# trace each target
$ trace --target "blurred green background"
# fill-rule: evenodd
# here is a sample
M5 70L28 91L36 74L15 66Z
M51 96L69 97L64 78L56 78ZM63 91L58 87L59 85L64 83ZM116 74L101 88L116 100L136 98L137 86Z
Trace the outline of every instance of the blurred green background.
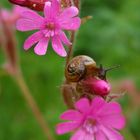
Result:
M140 88L140 25L140 0L82 0L82 7L80 16L83 17L91 14L94 18L82 25L79 32L78 32L74 55L85 54L90 56L96 60L97 64L102 64L106 67L108 67L120 64L121 66L118 70L114 70L108 74L108 79L112 79L114 81L131 77L135 82L137 88ZM25 79L44 116L48 120L51 127L57 140L68 140L69 134L61 136L57 136L54 129L56 124L60 121L59 116L66 108L63 102L60 91L60 87L63 81L65 59L58 56L53 52L50 45L48 52L45 56L38 56L33 53L33 49L31 49L27 52L24 51L22 47L24 40L32 33L30 32L22 33L17 31L18 46L17 47L19 53L21 65ZM22 96L20 89L15 82L10 76L0 73L0 140L46 140L37 122ZM127 123L126 127L122 132L126 140L140 140L140 106L132 107L131 98L127 93L120 101L127 118ZM11 8L11 5L5 0L1 0L0 5L6 8ZM2 51L0 49L0 63L4 63L4 56Z

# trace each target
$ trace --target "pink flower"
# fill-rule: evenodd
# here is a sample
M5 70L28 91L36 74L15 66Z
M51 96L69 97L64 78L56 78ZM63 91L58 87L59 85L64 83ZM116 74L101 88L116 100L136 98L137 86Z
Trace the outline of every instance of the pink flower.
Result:
M121 113L121 109L120 105L116 102L113 102L107 103L103 98L99 97L95 97L90 103L88 99L84 98L80 99L75 105L76 110L69 110L65 112L61 115L61 119L65 120L69 120L69 122L66 122L58 124L56 129L58 134L63 134L73 130L76 130L75 134L71 137L71 140L118 140L123 140L123 136L116 130L119 130L123 128L125 124L125 120Z
M63 57L65 57L67 54L62 44L62 43L68 45L68 46L72 44L70 42L63 31L64 30L76 30L79 28L80 24L80 18L75 16L78 15L78 10L76 7L72 6L63 10L60 7L60 3L56 0L52 0L52 2L47 2L45 3L44 12L45 17L42 17L35 12L31 10L24 11L22 14L22 18L18 20L17 25L17 29L21 31L38 30L40 31L38 31L29 37L27 39L24 44L24 49L27 50L33 45L37 43L37 44L34 49L34 52L39 55L44 55L46 54L49 41L51 38L52 43L52 47L55 52L59 55Z

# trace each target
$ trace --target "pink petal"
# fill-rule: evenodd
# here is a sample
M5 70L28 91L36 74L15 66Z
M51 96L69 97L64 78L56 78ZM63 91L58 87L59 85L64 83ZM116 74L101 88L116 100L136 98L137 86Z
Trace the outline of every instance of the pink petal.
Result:
M107 127L104 127L103 124L100 128L107 137L109 140L123 140L123 136L121 135L120 134L120 133L115 130L111 129Z
M104 99L101 97L95 97L92 101L91 105L92 107L92 112L96 114L106 103Z
M25 10L27 11L23 11L21 14L22 18L26 18L34 21L35 22L39 22L39 24L42 24L44 20L45 19L38 14L32 10Z
M17 5L14 5L10 18L12 23L16 24L14 23L17 22L17 19L21 18L21 13L27 10L28 9Z
M79 112L75 110L69 110L65 112L60 116L61 119L66 120L76 121L80 121L82 118L82 114Z
M35 45L34 52L38 55L45 55L47 50L49 39L47 38L43 38L43 40L42 38L36 46Z
M60 32L59 37L63 43L69 46L72 44L68 39L64 32Z
M120 114L115 114L111 115L108 115L100 117L100 123L104 124L103 125L112 127L116 129L122 129L125 125L125 118Z
M54 36L52 39L52 46L54 51L59 55L63 57L65 57L67 54L59 38L60 37Z
M24 49L27 50L33 45L39 41L39 40L43 38L43 36L42 32L39 31L33 34L27 38L24 44Z
M59 0L52 0L52 2L47 2L45 3L44 12L45 17L49 18L57 16L58 12L59 12L60 4L58 1Z
M50 3L49 1L45 3L44 12L45 17L50 18L52 13L51 8L51 1Z
M59 0L52 0L52 10L53 16L57 16L58 13L60 9L60 4Z
M115 102L109 102L111 103L106 103L106 106L105 104L101 110L100 109L100 114L105 115L109 115L114 114L118 113L116 114L121 113L122 109L121 111L121 107L119 103Z
M101 133L103 132L99 130L95 135L96 139L97 140L107 140L106 135L105 137L104 133Z
M93 134L85 133L87 132L83 130L85 129L81 129L77 131L70 139L71 140L95 140L94 135Z
M60 22L60 24L61 28L67 30L77 30L80 26L81 21L79 17L73 17L75 18L70 18L66 20L65 18L63 21Z
M18 5L14 5L13 8L13 13L16 14L20 14L25 11L30 10L28 8L22 7Z
M75 6L70 6L72 7L69 7L65 9L64 10L60 15L60 19L63 18L71 18L77 15L78 15L79 11Z
M77 122L63 122L65 123L61 123L56 126L56 130L57 134L63 134L73 130L77 128L79 125Z
M75 108L79 110L80 112L85 113L89 112L90 108L89 100L87 98L83 98L81 99L75 103Z
M40 22L36 22L32 20L28 19L20 18L21 19L17 20L16 27L18 30L23 31L27 31L32 30L39 29L41 26Z

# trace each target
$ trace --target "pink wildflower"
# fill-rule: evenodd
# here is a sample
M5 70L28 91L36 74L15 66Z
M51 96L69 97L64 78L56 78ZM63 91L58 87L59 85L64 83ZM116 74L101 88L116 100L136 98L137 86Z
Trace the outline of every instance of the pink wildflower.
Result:
M70 41L68 39L65 34L62 30L76 30L79 28L80 24L80 18L74 16L78 15L78 10L76 7L72 6L63 10L62 11L60 3L56 0L52 0L52 2L47 2L45 3L44 12L45 17L42 17L35 12L31 10L24 11L22 14L22 18L18 20L17 25L17 29L21 31L27 31L36 29L40 30L38 31L29 37L27 39L24 44L24 49L27 50L33 45L37 43L37 44L34 49L34 52L39 55L45 55L46 52L50 38L52 42L52 47L55 52L59 55L65 57L67 54L62 44L62 42L67 45L71 45Z
M57 125L57 133L59 134L63 134L73 130L76 130L75 134L71 137L71 140L118 140L123 140L123 136L116 130L119 130L123 128L125 124L125 120L121 113L121 109L120 105L116 102L111 102L107 103L103 98L99 97L95 97L90 103L88 99L84 98L80 99L75 105L76 110L69 110L65 112L61 115L61 119L65 120L69 120L69 122L67 122L61 123Z

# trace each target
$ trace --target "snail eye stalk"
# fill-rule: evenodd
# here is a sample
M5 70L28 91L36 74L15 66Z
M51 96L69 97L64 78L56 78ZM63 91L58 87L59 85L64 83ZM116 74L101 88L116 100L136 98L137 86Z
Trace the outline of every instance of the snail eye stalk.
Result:
M105 80L106 80L106 76L108 71L119 68L121 66L119 65L115 66L105 69L107 68L104 68L102 64L100 64L99 69L99 74L98 75L100 79Z

